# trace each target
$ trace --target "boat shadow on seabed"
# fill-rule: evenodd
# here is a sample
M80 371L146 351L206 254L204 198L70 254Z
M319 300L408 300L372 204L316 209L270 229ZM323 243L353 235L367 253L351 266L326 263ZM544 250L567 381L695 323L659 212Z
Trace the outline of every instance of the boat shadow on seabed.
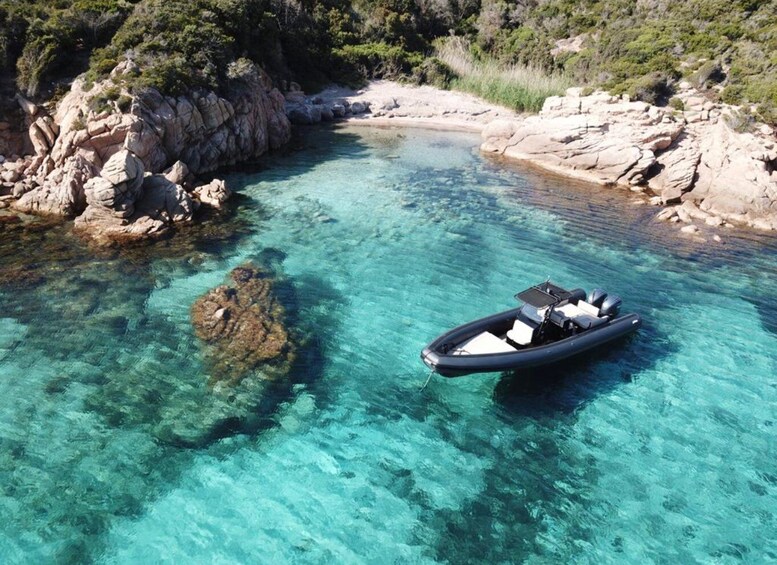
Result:
M507 411L531 415L547 414L551 412L570 413L576 411L600 395L605 394L624 384L636 381L641 373L651 368L662 358L671 353L671 347L666 347L665 340L658 339L655 329L646 324L639 334L628 335L602 347L564 361L548 366L503 372L496 384L493 393L493 399ZM650 346L658 341L662 342L662 347Z

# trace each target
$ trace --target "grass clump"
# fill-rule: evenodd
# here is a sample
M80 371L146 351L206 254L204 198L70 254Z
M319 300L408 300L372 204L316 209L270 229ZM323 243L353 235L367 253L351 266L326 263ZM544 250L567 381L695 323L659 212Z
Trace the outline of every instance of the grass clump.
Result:
M681 98L675 97L671 97L667 105L673 109L681 112L685 110L685 105Z
M472 55L465 42L454 38L438 45L437 57L455 72L458 77L451 81L451 87L477 95L487 100L519 111L538 112L547 97L562 94L572 83L562 75L549 73L539 68L516 64L504 65L492 60L478 60Z
M415 84L428 84L443 89L449 89L456 78L456 73L445 63L437 57L430 57L423 60L421 64L413 67L412 80Z
M733 130L739 133L749 133L753 131L755 126L755 118L748 108L732 110L729 114L724 115L724 119L727 125Z
M97 114L110 113L114 111L115 109L114 103L123 97L121 91L117 86L111 86L91 98L88 103L89 109Z

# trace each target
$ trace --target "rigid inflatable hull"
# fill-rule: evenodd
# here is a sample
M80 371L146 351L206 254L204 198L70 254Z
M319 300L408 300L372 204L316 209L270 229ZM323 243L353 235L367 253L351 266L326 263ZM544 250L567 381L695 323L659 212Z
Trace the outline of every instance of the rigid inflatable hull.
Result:
M637 330L641 325L641 317L637 314L628 314L620 316L602 325L579 334L549 344L511 352L475 355L451 355L442 353L446 346L458 344L490 328L512 320L517 316L520 307L462 325L440 336L423 350L421 357L425 364L439 374L446 377L456 377L475 373L498 372L531 368L559 362L625 336Z

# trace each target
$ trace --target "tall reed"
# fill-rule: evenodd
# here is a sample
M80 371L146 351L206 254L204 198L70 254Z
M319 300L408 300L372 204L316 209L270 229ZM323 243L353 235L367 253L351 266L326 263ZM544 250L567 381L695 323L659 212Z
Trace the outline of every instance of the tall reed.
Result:
M512 108L518 111L539 112L546 98L550 96L563 94L566 89L573 84L561 74L550 74L540 68L518 65L501 65L494 61L478 61L471 54L467 44L463 39L454 37L439 43L436 50L436 56L453 70L459 76L450 83L452 88L472 93L492 102Z

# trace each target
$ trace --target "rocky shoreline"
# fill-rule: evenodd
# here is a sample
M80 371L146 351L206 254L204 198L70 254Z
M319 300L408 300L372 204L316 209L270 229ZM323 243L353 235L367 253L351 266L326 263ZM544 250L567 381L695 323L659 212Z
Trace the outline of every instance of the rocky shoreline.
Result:
M308 97L294 83L284 96L256 66L220 95L202 90L177 97L165 97L151 88L137 97L111 91L110 81L87 88L79 78L51 115L19 96L18 101L28 127L28 136L11 137L14 128L4 127L3 147L27 147L33 153L25 157L0 158L0 220L5 208L24 213L74 218L76 230L99 241L146 238L165 233L172 226L192 221L199 205L218 207L230 196L227 186L218 179L204 185L197 177L218 168L257 157L288 142L292 126L337 121L374 126L393 125L481 132L483 152L530 162L553 172L606 186L619 186L644 195L651 204L663 207L656 220L685 223L682 233L697 233L697 222L712 227L745 226L762 230L777 230L777 145L772 127L744 122L738 108L714 103L684 84L673 107L658 107L601 92L584 95L580 89L570 89L565 96L548 98L540 114L527 117L464 93L377 81L358 91L334 86ZM133 72L132 63L126 60L113 71L114 76Z
M165 233L174 224L189 222L200 205L219 207L230 194L224 182L218 180L205 184L198 181L198 176L235 163L258 157L270 149L281 147L290 139L291 127L284 110L284 98L263 71L254 66L238 80L231 82L222 96L210 91L196 91L177 97L165 97L152 88L135 97L120 91L109 81L88 87L82 79L77 79L52 116L43 109L20 98L20 103L31 123L28 132L34 154L21 158L3 159L0 169L0 206L22 213L73 218L79 231L98 240L140 239ZM133 72L132 63L126 60L114 69L113 76Z
M351 124L417 126L480 132L483 138L482 151L533 164L562 175L602 185L623 187L644 195L651 204L666 207L657 214L657 220L688 223L680 232L690 234L698 232L697 222L710 227L746 227L769 231L777 229L777 145L773 129L765 125L743 123L740 108L714 103L684 83L678 97L684 108L658 107L601 92L584 95L580 88L570 89L564 97L549 97L538 116L520 115L470 96L426 87L410 87L379 80L360 91L332 88L307 99L299 92L286 102L293 123L308 124L328 120L334 108L355 107L360 110L340 116Z
M519 117L516 113L503 107L491 104L477 97L461 92L442 90L429 86L409 86L386 80L376 80L359 90L332 86L312 96L305 96L303 92L295 91L286 94L286 109L291 122L296 125L308 125L342 119L347 120L350 124L424 127L422 128L481 132L488 123L501 118L508 119Z
M777 230L777 146L772 129L765 125L746 132L737 130L737 112L735 108L714 104L688 89L679 95L687 111L656 107L599 92L583 97L578 89L572 89L563 97L548 98L540 115L516 120L493 121L483 132L482 150L518 160L526 160L551 170L602 185L621 186L653 196L652 204L671 206L659 214L658 219L677 219L690 223L698 219L711 226L730 224L766 230Z

